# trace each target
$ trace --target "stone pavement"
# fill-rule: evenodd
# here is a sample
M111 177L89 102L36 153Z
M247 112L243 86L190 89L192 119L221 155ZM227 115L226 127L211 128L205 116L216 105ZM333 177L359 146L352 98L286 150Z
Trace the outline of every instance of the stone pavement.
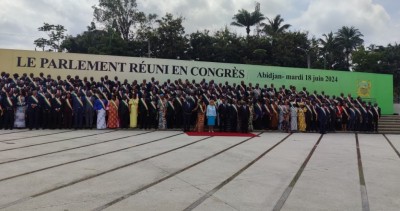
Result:
M308 210L400 210L400 135L335 133L325 135L296 133L292 134L276 133L262 133L257 137L190 137L178 131L106 130L40 130L36 131L22 130L4 131L0 132L0 210L151 210Z

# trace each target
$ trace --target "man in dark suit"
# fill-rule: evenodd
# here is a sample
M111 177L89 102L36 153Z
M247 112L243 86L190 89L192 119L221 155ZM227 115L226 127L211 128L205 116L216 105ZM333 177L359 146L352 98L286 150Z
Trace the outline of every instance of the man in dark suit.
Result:
M376 103L375 102L373 109L372 107L372 111L374 115L373 119L374 131L377 132L378 128L378 123L381 116L381 108L377 106L379 105Z
M74 127L76 129L82 129L83 123L84 106L85 106L84 102L85 102L83 98L82 100L81 94L79 91L78 93L73 95L73 109Z
M320 134L325 134L326 132L327 120L328 116L326 108L327 110L328 108L326 107L325 109L325 105L321 105L320 107L317 107L318 116L319 130Z
M130 116L129 111L129 107L127 99L127 97L125 95L121 97L123 98L119 104L118 114L120 118L120 127L123 128L129 128Z
M240 129L242 133L248 133L249 122L250 112L249 106L244 102L242 100L241 105L242 105L239 109L238 114L240 121Z
M27 110L29 121L29 129L31 130L34 128L39 129L39 122L40 104L36 89L31 93L33 94L29 97L28 98L27 104L28 106Z
M52 115L52 99L49 93L45 93L47 94L44 94L44 98L42 100L42 106L41 104L42 110L42 119L43 123L42 124L42 128L45 129L52 128L54 125Z
M158 121L157 117L158 113L157 106L157 98L154 98L150 101L149 106L149 115L148 119L149 123L149 127L150 129L152 128L157 129L158 127Z
M144 93L142 97L139 101L139 105L138 109L139 113L140 127L140 129L148 129L149 123L149 118L148 120L149 114L149 99L147 99L147 95L145 94Z
M262 128L261 124L262 126L263 111L262 106L260 101L257 101L254 105L254 111L255 115L254 124L254 129L258 130L262 129Z
M62 103L60 93L57 93L55 97L53 98L51 102L52 106L52 110L53 124L51 128L55 128L60 129L62 128L62 113L61 109L62 107Z
M173 98L169 98L167 101L166 117L167 127L168 129L172 129L175 121L175 108L173 102Z
M190 97L187 97L184 102L183 105L183 114L184 126L183 131L186 132L190 130L191 120L192 109L193 107L191 102L190 101Z
M226 132L227 128L226 129L227 117L227 106L225 98L223 98L221 99L221 103L218 107L218 112L219 122L219 130L222 132Z
M182 106L183 108L182 100L181 96L176 96L173 101L173 104L175 108L175 128L180 128L182 127L183 115L183 111Z
M14 124L14 117L16 105L16 100L15 98L10 91L11 90L6 90L2 98L2 102L3 114L4 115L3 120L3 125L6 130L9 129L11 129L12 131Z

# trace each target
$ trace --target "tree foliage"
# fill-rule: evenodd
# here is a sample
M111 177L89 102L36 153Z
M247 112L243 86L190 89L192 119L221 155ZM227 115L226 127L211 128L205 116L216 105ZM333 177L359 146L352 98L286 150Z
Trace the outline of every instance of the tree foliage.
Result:
M400 46L396 44L390 44L386 46L364 46L363 34L353 26L344 26L335 31L328 32L318 37L310 37L307 31L292 31L290 26L279 14L271 18L266 18L257 8L253 13L243 9L234 14L232 25L246 28L246 36L235 33L227 25L216 31L202 30L187 34L184 27L185 17L176 17L168 13L161 17L154 14L146 14L137 9L136 0L99 0L99 5L94 7L94 17L96 22L102 26L98 28L93 21L85 31L75 36L69 36L64 39L66 30L60 25L45 24L38 30L47 33L48 38L40 38L34 41L37 48L59 50L64 49L69 52L81 53L115 55L192 60L218 62L267 65L294 67L307 67L307 59L310 58L310 64L311 68L332 70L369 72L393 74L395 79L395 87L397 93L400 85ZM261 31L256 35L250 35L251 27L259 24Z
M61 51L61 45L62 41L66 38L65 32L67 31L64 26L60 25L56 25L45 23L44 22L43 26L39 27L38 30L47 34L48 38L47 39L42 37L35 40L34 41L34 45L39 48L41 48L44 52L47 46L49 50L56 51Z
M99 0L99 6L93 6L94 12L94 16L95 20L103 24L108 28L112 28L116 30L122 37L126 41L130 40L132 31L131 31L134 26L141 20L144 14L143 12L139 12L137 8L137 4L136 0Z
M250 34L251 29L249 28L259 23L265 19L264 15L258 10L257 9L253 12L251 12L251 13L244 9L240 9L237 14L234 15L233 20L234 20L231 24L231 25L241 27L245 27L246 29L247 36L251 35Z

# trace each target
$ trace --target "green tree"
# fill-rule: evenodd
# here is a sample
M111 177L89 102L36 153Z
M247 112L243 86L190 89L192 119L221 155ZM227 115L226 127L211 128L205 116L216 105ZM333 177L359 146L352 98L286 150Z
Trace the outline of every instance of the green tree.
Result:
M251 31L250 27L254 26L254 25L258 24L265 19L264 15L258 10L255 10L255 11L251 13L244 9L240 9L237 14L235 14L233 18L234 22L231 23L231 25L241 27L246 27L246 32L248 37L249 36Z
M155 27L154 25L157 18L157 14L148 14L147 16L143 13L144 14L140 16L139 21L140 23L136 33L136 41L141 42L144 44L147 44L147 56L151 58L152 50L152 46L151 44L156 42L157 40L156 34Z
M187 59L188 57L189 40L187 39L183 25L182 25L184 18L182 17L175 18L172 14L167 13L165 16L160 19L156 20L158 27L155 31L156 40L153 46L155 46L154 51L155 49L154 55L159 58L180 59Z
M323 60L324 66L323 64L324 69L331 69L333 64L334 65L337 62L336 57L338 50L338 45L335 37L333 33L334 32L331 32L327 34L322 34L323 38L318 39L320 46L321 44L320 51L321 57L322 57L324 61Z
M263 23L261 24L263 27L262 31L267 35L274 38L280 34L284 33L287 30L292 26L289 24L283 24L284 20L285 19L281 18L281 15L277 15L272 19L267 18L268 22L269 23Z
M93 22L87 27L87 31L77 35L76 37L70 36L66 38L63 42L61 46L69 52L72 53L98 54L105 55L110 55L133 56L139 56L139 51L136 55L127 48L127 42L124 41L114 29L110 28L103 30L98 30Z
M35 40L34 39L34 44L35 46L41 48L44 52L46 47L49 47L49 50L58 51L62 51L61 46L60 46L62 42L65 38L66 37L65 32L67 31L64 26L60 25L55 25L47 23L44 23L43 26L39 27L38 30L47 34L48 35L48 39L42 37Z
M236 63L244 63L243 57L244 53L243 49L245 49L243 46L243 39L245 38L240 37L235 33L229 31L228 27L226 27L220 30L219 30L214 34L214 38L215 40L213 44L214 50L214 54L212 55L214 59L213 61L217 62Z
M364 40L362 39L363 35L359 30L352 26L352 27L343 26L342 28L338 30L335 34L337 43L342 50L343 50L346 60L347 69L351 69L351 54L355 49L363 44Z
M139 12L137 8L136 0L99 0L99 6L93 6L94 12L94 16L95 20L99 22L104 24L108 28L114 28L121 35L123 39L127 41L131 39L131 32L132 28L136 25L143 15L143 13Z
M214 45L215 43L215 39L212 35L211 37L209 30L205 30L203 31L198 31L190 34L189 39L190 44L189 51L190 57L192 60L207 61L214 61L215 49Z

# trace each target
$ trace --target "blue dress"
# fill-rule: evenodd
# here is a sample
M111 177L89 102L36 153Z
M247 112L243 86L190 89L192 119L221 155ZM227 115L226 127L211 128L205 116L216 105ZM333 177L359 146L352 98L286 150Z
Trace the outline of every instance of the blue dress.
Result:
M97 129L106 129L107 127L105 118L106 116L106 112L105 108L107 107L107 101L103 99L104 100L97 99L94 104L94 108L97 112Z
M207 125L210 126L215 126L215 122L217 114L216 113L216 106L210 105L208 105L207 108L207 113L206 111L207 119Z

